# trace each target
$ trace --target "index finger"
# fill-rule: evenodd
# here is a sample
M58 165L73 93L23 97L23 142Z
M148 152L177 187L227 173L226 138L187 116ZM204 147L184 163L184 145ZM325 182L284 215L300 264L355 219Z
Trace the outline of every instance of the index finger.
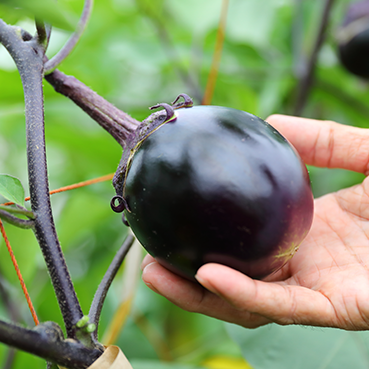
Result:
M369 175L369 130L361 128L349 126L330 121L322 121L311 119L280 115L273 115L265 119L286 138L290 141L299 153L302 159L306 164L321 167L345 169L363 173Z

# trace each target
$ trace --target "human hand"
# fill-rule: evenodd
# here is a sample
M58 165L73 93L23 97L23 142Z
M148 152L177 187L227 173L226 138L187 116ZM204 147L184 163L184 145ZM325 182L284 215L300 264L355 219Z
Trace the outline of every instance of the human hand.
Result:
M361 184L327 195L315 200L315 212L312 228L296 254L281 270L261 281L254 280L235 270L219 264L206 264L198 270L196 278L202 286L184 279L170 272L160 265L150 256L145 257L143 264L143 280L152 289L185 310L200 313L249 328L253 328L273 322L283 325L297 324L343 328L349 330L362 330L369 329L369 180L367 177ZM266 120L282 133L295 147L306 164L322 167L341 168L363 173L369 175L369 130L342 125L332 122L277 115L273 115Z

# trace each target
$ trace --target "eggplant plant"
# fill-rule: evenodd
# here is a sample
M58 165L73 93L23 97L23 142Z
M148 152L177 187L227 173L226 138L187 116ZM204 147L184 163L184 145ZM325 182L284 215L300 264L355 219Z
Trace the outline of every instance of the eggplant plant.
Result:
M17 227L32 230L40 247L56 296L64 324L65 336L60 326L54 322L42 322L32 329L0 320L0 342L45 359L49 364L76 369L89 367L106 352L99 336L99 327L101 312L108 290L136 236L146 250L172 271L191 279L202 264L209 262L219 262L230 266L256 278L262 278L279 269L292 257L311 226L313 209L313 199L308 172L294 148L270 125L256 116L241 110L218 106L196 106L188 95L178 91L179 96L172 104L160 103L152 107L161 111L155 112L141 122L118 108L80 81L58 69L60 64L70 53L80 38L91 14L92 0L85 0L83 12L76 31L61 50L53 58L47 59L46 52L52 32L52 27L41 19L36 19L36 32L33 36L26 30L0 20L0 42L13 58L19 72L24 91L28 175L31 209L26 209L23 204L17 203L10 207L0 206L0 219ZM97 289L88 314L84 314L70 275L57 232L51 204L45 139L44 80L59 93L69 98L105 130L121 147L123 154L113 181L111 209L122 214L122 221L131 228L134 234L127 237L111 263ZM333 1L326 1L322 18L314 49L298 78L296 110L300 114L306 104L318 53L322 45ZM189 94L199 102L203 91L186 75L190 88ZM159 34L167 41L165 31L159 27Z

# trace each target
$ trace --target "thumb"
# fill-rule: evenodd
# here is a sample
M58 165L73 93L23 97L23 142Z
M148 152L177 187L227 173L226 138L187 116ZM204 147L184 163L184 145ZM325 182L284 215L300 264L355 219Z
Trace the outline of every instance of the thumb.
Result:
M252 279L241 273L226 266L215 264L206 264L198 270L196 278L205 288L222 298L236 309L261 316L268 320L282 325L293 324L303 324L321 326L328 326L332 325L335 318L335 312L329 300L322 294L304 287L288 285L284 282L266 282Z

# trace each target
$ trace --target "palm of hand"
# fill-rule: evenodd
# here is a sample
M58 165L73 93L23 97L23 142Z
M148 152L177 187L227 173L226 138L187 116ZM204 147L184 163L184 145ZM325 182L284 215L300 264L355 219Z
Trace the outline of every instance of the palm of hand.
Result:
M205 265L198 273L199 280L209 291L202 288L169 272L148 257L144 264L151 266L144 272L144 279L149 287L160 293L179 306L187 310L201 313L233 323L252 328L272 322L283 324L301 324L337 327L350 330L369 329L369 271L367 266L369 262L369 177L362 184L323 197L315 201L315 213L312 229L292 259L282 270L271 276L265 282L253 280L236 271L224 266L213 264Z
M305 287L320 294L327 300L327 316L316 317L318 324L341 327L347 329L364 329L368 327L369 319L369 240L369 177L362 184L323 197L315 201L315 213L313 227L298 252L283 272L291 275L283 282L286 284Z

